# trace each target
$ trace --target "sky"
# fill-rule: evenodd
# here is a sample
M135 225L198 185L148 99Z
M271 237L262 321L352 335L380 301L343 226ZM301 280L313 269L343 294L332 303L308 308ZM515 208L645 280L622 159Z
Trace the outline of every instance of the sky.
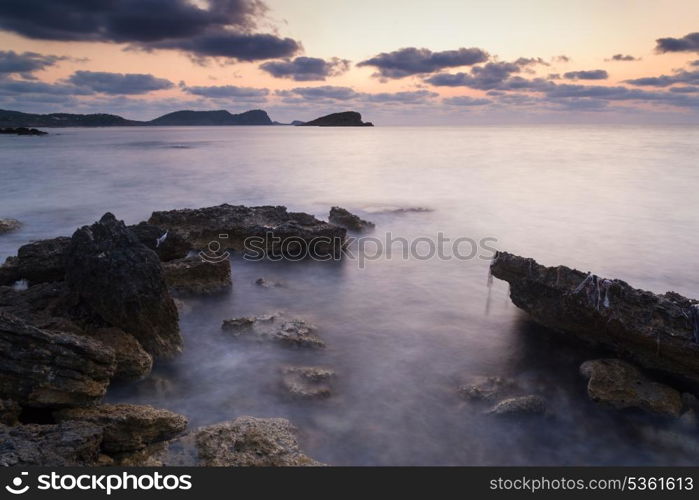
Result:
M699 2L695 0L555 0L401 0L1 0L0 5L0 108L29 112L115 113L131 119L149 119L179 109L244 111L263 108L276 121L307 120L332 112L357 109L367 120L386 125L428 125L522 123L660 123L699 124Z

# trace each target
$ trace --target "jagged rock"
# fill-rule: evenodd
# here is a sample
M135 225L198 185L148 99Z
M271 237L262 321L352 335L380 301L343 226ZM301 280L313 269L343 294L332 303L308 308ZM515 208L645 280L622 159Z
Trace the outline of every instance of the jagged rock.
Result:
M285 393L293 398L304 399L324 399L330 397L332 393L331 381L335 376L335 372L329 369L320 367L300 366L289 366L281 368L281 386Z
M601 359L584 362L580 368L581 374L589 379L587 390L590 398L594 401L606 404L618 409L636 408L647 412L666 416L679 417L682 407L682 400L679 392L665 385L650 380L643 375L636 367L618 359Z
M466 383L459 387L459 393L465 400L494 402L512 395L519 388L514 380L497 376L472 376Z
M565 267L544 267L535 261L499 251L491 264L491 274L510 283L510 296L514 304L531 315L534 320L545 326L615 350L621 357L628 357L645 367L683 376L694 381L699 381L699 311L697 301L688 299L674 292L658 295L631 287L621 280L605 279Z
M115 374L116 365L113 351L100 343L88 338L61 332L49 332L35 328L20 320L4 313L0 313L0 397L13 399L25 407L54 408L93 405L104 396L111 377Z
M54 417L58 422L77 421L98 426L103 430L102 451L109 455L140 450L151 444L171 439L185 431L187 424L187 419L183 416L164 409L157 409L151 406L127 404L106 404L91 408L72 408L60 410L54 413Z
M208 262L199 257L194 257L163 262L164 275L167 285L174 291L182 293L203 294L213 294L228 290L232 286L230 260L226 258L218 262Z
M91 332L90 336L96 340L111 348L115 352L116 370L114 376L115 380L130 381L139 380L148 376L151 372L153 364L153 358L142 346L136 338L120 329L112 327L105 327Z
M315 333L315 327L301 319L295 318L287 319L284 315L278 314L250 317L241 317L223 321L222 329L237 337L247 337L257 340L273 340L288 346L318 348L325 347L325 343Z
M73 299L92 319L123 330L134 336L148 353L154 357L170 358L181 351L182 341L179 330L177 309L167 289L159 259L155 253L143 245L125 225L108 212L95 224L78 229L74 234L66 257L66 277Z
M282 206L269 206L249 207L224 204L219 206L197 209L187 209L159 212L154 212L148 222L181 237L193 247L201 250L227 248L262 256L267 255L282 256L286 255L301 256L340 256L346 235L346 229L318 220L310 214L289 212Z
M177 234L165 230L157 226L143 222L128 227L145 246L156 252L162 262L185 258L190 250L192 250L191 245Z
M0 234L2 234L19 229L22 225L21 222L15 219L7 218L0 218Z
M158 462L168 466L314 466L322 465L301 452L295 435L296 429L288 420L280 418L266 418L240 417L231 421L200 428L182 437L170 442L168 448L159 458Z
M73 422L69 421L54 425L41 425L33 424L10 427L0 425L0 466L15 466L19 467L34 466L48 466L52 467L67 466L88 466L93 465L98 461L100 443L102 439L102 429L98 426L83 422Z
M362 219L356 215L351 213L344 208L336 207L332 207L329 214L329 221L332 223L352 231L359 232L364 232L372 230L375 228L375 224L371 222Z
M0 424L11 426L16 424L21 413L22 409L20 405L16 401L0 399Z
M508 398L501 401L491 408L487 413L491 415L507 417L512 416L541 415L545 413L547 408L546 402L542 397L534 395L523 396Z
M0 268L0 285L9 285L21 279L25 279L31 284L63 280L65 275L65 253L72 239L65 237L52 238L54 239L41 240L21 246L18 250L16 257L9 257Z

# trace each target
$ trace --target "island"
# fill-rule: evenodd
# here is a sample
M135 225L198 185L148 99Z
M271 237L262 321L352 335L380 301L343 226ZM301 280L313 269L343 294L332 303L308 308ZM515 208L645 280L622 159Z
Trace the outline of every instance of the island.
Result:
M329 114L308 122L295 124L298 126L308 126L331 127L372 127L374 123L368 122L362 122L362 118L360 113L353 111L342 112Z

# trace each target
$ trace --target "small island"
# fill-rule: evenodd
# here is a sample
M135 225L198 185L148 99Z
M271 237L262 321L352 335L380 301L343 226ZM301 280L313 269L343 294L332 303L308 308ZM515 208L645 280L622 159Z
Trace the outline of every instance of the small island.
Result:
M331 127L372 127L374 123L368 122L362 122L362 118L360 113L353 111L347 111L345 112L333 113L308 122L295 124L298 126L308 126Z
M15 128L10 127L6 128L0 128L0 134L9 135L23 135L38 136L47 135L47 132L42 131L34 128L18 127Z

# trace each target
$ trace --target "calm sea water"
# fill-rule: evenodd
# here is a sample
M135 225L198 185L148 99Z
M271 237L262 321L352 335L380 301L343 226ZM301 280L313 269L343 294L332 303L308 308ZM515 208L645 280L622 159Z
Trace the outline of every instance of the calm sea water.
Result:
M444 238L497 239L488 246L532 257L547 265L566 264L658 292L672 290L699 298L698 234L699 127L539 127L502 127L311 129L290 127L61 129L46 137L0 137L0 216L23 220L24 229L0 237L0 259L14 254L18 246L35 239L65 235L111 211L129 224L147 219L152 211L221 204L281 204L325 218L331 205L341 205L374 221L378 238ZM599 355L539 328L508 301L506 285L497 281L487 288L487 259L400 259L400 249L387 258L383 254L360 268L357 261L254 263L232 256L234 284L231 293L212 298L187 299L181 319L186 351L177 361L156 371L152 383L111 390L109 400L154 404L186 414L195 426L246 415L290 418L300 429L303 449L318 460L333 464L675 464L699 462L699 447L687 436L672 441L674 427L633 416L620 416L589 403L578 367L581 361ZM510 376L548 400L553 417L528 421L499 421L483 414L484 406L461 401L455 391L461 380L471 374ZM267 344L249 346L226 337L219 328L223 319L280 310L312 320L329 347L321 352L294 351ZM279 366L290 363L328 366L338 371L336 394L325 402L293 402L281 398L276 388ZM286 287L265 289L253 284L258 277L284 282ZM654 425L670 433L671 440L647 439ZM431 213L391 213L390 208L426 207ZM365 251L375 257L375 245Z

